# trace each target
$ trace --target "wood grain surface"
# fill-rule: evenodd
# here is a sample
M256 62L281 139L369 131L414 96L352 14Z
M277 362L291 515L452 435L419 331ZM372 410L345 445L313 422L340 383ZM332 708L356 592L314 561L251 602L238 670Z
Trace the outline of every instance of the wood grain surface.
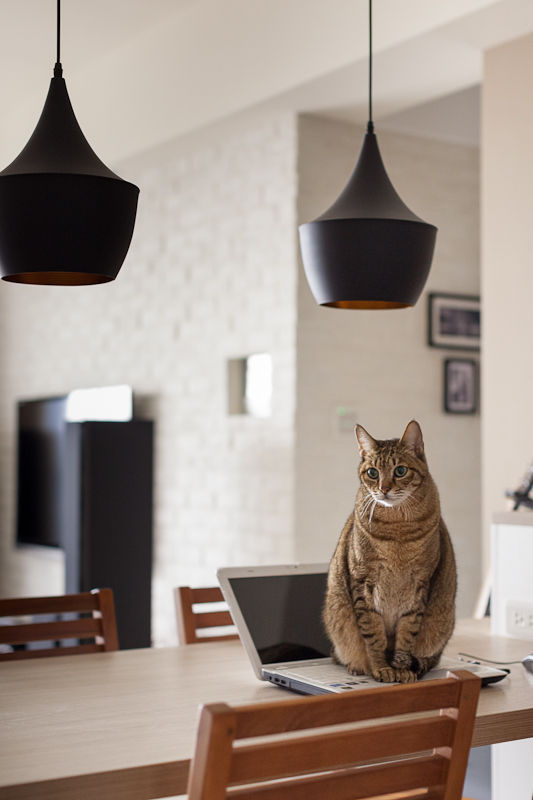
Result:
M243 704L295 695L257 680L239 640L171 648L132 650L4 663L0 665L0 800L67 798L145 798L185 792L189 762L193 752L200 704L222 701L232 704ZM533 676L519 664L511 667L511 675L500 683L481 690L474 731L473 746L533 737ZM533 650L532 642L490 636L487 620L460 621L445 655L454 658L459 651L505 661L520 659Z

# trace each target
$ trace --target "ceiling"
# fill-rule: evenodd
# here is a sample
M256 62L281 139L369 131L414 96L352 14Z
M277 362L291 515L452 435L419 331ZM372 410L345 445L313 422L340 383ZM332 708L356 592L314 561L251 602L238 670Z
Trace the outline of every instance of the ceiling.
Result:
M111 163L250 108L277 107L303 112L317 112L365 122L367 102L368 9L367 0L193 0L69 0L63 3L61 58L72 102L80 124L96 151ZM533 1L519 0L374 0L374 117L380 126L472 143L479 138L479 84L482 78L483 51L533 31ZM43 104L55 57L55 0L0 0L0 99L3 112L0 130L0 166L8 163L19 152L34 127Z

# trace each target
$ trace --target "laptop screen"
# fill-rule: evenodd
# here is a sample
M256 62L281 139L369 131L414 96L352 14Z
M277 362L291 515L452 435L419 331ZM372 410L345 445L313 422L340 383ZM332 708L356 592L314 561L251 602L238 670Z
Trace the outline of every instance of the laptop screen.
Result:
M330 655L331 645L326 634L322 620L322 610L325 596L327 576L326 572L322 573L237 577L230 578L229 582L262 664L269 664L325 657Z

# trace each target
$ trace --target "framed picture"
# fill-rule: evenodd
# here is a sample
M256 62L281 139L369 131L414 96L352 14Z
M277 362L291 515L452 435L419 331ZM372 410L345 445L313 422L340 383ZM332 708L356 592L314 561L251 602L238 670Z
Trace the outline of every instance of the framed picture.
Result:
M430 346L451 349L479 350L481 333L480 318L480 297L438 293L430 293L428 297L428 338Z
M476 412L478 391L477 384L477 361L469 359L452 358L444 360L444 408L447 413L472 414Z

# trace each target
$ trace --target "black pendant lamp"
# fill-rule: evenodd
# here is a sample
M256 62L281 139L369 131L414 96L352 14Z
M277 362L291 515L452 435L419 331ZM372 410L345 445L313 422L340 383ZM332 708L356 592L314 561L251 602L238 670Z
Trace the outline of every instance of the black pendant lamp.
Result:
M60 0L57 0L57 59L43 111L31 138L17 158L0 173L0 271L4 280L18 283L68 285L96 284L114 280L127 254L134 228L139 190L137 186L121 179L98 158L83 135L71 106L60 62Z
M385 170L379 150L372 120L372 0L369 0L369 119L366 134L356 167L346 187L332 206L314 221L301 225L299 229L302 258L308 283L318 304L336 308L359 309L388 309L414 306L425 284L431 264L437 231L436 227L423 221L405 205L395 190Z

